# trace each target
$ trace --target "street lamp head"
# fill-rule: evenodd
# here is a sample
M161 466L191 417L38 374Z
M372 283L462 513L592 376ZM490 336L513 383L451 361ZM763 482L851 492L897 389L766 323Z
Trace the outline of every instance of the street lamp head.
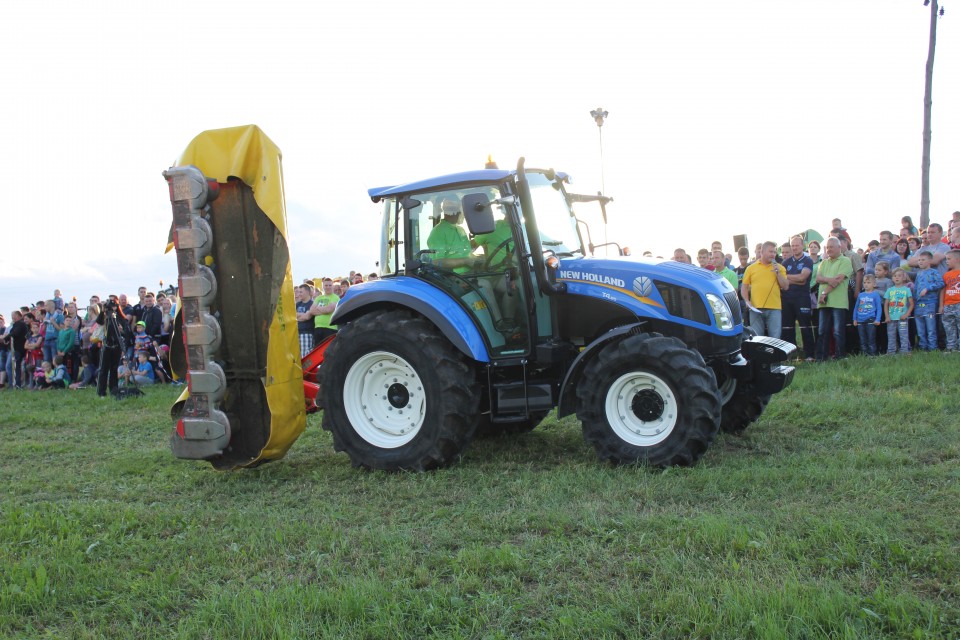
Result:
M605 119L608 115L608 111L604 111L600 106L597 109L590 112L590 114L594 119L598 127L602 127Z

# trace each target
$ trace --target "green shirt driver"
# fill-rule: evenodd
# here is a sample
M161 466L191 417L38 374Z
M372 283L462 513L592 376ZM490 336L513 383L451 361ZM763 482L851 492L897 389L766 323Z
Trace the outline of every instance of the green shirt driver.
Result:
M456 273L461 274L470 271L476 260L472 255L473 248L467 235L461 224L463 220L463 215L459 203L452 199L444 199L441 204L441 211L443 218L431 231L427 240L427 247L434 251L433 262L439 268L452 270Z

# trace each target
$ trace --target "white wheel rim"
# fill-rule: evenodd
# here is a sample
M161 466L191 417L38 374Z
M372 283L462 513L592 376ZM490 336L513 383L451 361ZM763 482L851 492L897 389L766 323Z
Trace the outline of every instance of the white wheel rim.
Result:
M665 440L677 425L678 402L671 388L660 378L648 372L631 372L620 377L611 386L606 397L605 407L607 419L611 427L618 437L631 445L645 447L653 446Z
M422 382L416 371L405 359L388 352L378 351L366 354L352 365L345 378L343 393L345 412L355 432L368 443L381 448L392 449L407 444L416 437L424 423L426 405Z
M736 378L728 377L719 388L719 391L721 399L721 406L726 405L732 398L736 390L737 384Z

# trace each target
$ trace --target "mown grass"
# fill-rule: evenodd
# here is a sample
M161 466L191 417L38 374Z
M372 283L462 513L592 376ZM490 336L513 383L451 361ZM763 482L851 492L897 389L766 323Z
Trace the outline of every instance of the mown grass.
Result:
M956 355L918 354L908 359L861 359L802 367L792 388L774 399L763 419L741 437L721 436L698 466L688 469L616 468L597 462L572 419L550 420L526 436L475 442L456 467L423 475L355 471L312 416L307 431L284 460L251 470L221 474L204 463L177 461L167 451L168 411L176 390L150 389L147 398L100 402L91 392L0 393L0 506L0 635L5 637L136 638L512 638L960 638L960 436L956 416Z

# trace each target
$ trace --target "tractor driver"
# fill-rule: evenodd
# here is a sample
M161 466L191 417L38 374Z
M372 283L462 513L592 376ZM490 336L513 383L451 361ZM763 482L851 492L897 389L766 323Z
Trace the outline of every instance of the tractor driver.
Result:
M434 252L433 264L439 269L452 271L457 274L468 274L476 264L482 264L483 258L473 255L473 247L462 224L463 214L459 201L452 199L445 199L441 202L440 209L443 216L440 222L435 225L427 239L427 247ZM492 285L487 278L476 278L476 284L480 289L486 302L494 324L498 331L512 331L503 320Z
M461 274L469 272L477 260L472 254L473 248L465 230L462 225L463 221L463 215L459 203L452 199L443 199L440 208L443 216L440 222L432 229L427 241L428 248L435 252L433 263L439 268L452 270L456 273Z

